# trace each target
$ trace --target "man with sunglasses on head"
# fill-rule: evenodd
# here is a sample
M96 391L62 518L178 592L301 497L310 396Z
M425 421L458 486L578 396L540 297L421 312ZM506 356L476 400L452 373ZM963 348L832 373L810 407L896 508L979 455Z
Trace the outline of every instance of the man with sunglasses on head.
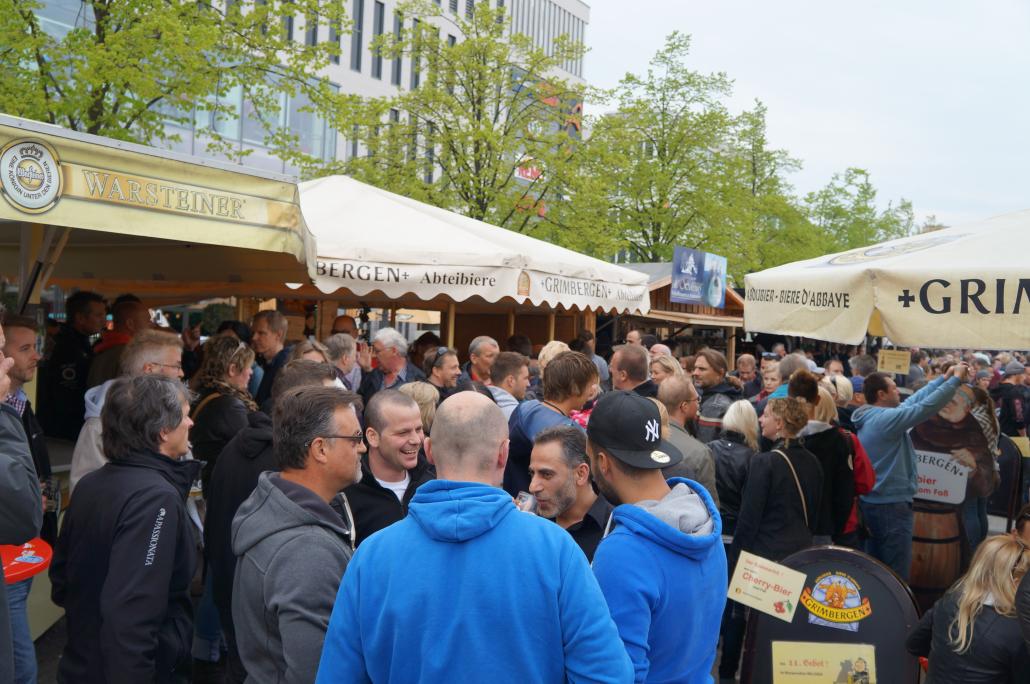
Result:
M365 434L369 451L362 459L360 479L344 491L354 519L357 546L374 533L404 518L407 513L407 507L419 486L435 478L435 471L427 462L422 449L425 437L419 407L412 398L397 390L390 389L377 392L364 410Z
M273 450L280 472L263 472L253 493L240 507L232 522L232 547L237 558L232 593L232 612L236 641L248 681L314 682L328 622L341 578L352 554L350 530L330 504L340 491L361 477L361 455L365 450L357 411L361 402L355 394L333 387L298 387L276 398L273 420Z
M447 347L441 346L427 351L423 358L423 368L428 382L434 386L438 391L441 402L459 390L459 381L462 376L462 372L456 351Z

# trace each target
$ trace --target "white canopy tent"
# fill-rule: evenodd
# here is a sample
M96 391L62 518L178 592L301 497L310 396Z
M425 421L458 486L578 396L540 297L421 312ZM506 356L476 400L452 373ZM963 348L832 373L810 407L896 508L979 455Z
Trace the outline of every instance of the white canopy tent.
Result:
M459 303L475 296L491 303L504 300L516 304L584 311L647 312L650 304L646 275L551 244L370 186L344 176L331 176L300 184L300 203L307 224L316 237L318 258L308 269L317 288L327 295L343 289L358 297L377 292L394 301L410 307L442 298Z
M792 335L850 344L859 344L867 334L885 335L898 345L955 348L1030 349L1030 267L1026 258L1030 250L1030 209L966 225L944 229L819 258L792 263L747 276L744 322L747 331Z

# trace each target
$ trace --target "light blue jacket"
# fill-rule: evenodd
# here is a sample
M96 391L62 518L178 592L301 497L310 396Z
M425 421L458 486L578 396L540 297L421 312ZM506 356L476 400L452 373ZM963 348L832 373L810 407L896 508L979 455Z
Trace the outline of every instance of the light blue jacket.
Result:
M539 683L584 682L631 682L632 668L602 594L581 550L566 531L549 520L518 511L504 490L477 483L436 480L422 484L411 501L407 517L364 540L346 570L329 624L316 683L512 682Z
M897 407L892 408L864 405L853 411L852 418L860 441L868 455L877 476L872 492L861 497L863 502L879 504L912 502L917 489L916 456L908 431L940 411L950 400L961 383L957 377L947 379L937 378L915 393Z

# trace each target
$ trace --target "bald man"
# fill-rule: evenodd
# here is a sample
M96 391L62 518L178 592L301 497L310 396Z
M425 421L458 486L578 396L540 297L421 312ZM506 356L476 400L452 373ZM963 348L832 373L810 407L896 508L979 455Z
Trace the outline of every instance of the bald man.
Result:
M633 670L603 597L582 552L564 529L545 519L518 511L511 498L500 488L508 453L507 426L500 409L484 395L462 391L441 404L424 447L440 478L421 485L412 499L407 517L367 539L357 551L344 577L326 636L317 682L358 681L442 681L452 678L456 662L467 681L516 681L623 682L633 680ZM468 634L477 634L477 648L469 648Z

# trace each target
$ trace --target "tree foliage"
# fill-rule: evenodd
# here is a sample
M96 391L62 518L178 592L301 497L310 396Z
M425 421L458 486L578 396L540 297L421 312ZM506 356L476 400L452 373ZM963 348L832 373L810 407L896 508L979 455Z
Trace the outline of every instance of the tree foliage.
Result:
M170 122L190 126L197 109L227 118L241 114L226 98L232 92L241 92L248 104L247 114L263 127L269 139L286 135L277 129L283 93L304 93L305 99L325 107L334 93L327 81L312 78L340 48L329 42L307 45L299 28L312 23L344 29L342 4L308 0L248 3L232 2L214 4L192 0L88 0L81 3L75 27L65 32L43 25L38 0L0 0L0 109L6 113L56 124L72 130L156 145L176 135L165 125ZM204 131L222 152L233 153L215 127Z
M565 38L558 39L550 51L541 49L526 35L509 35L503 10L478 3L472 19L457 18L458 29L465 38L453 44L427 20L441 10L432 3L409 3L402 6L405 27L398 36L387 34L374 41L372 49L382 55L384 77L390 76L394 58L407 57L416 68L417 81L407 72L404 87L391 97L363 99L341 94L330 120L348 136L350 150L356 143L358 154L329 164L313 158L297 159L309 174L345 173L365 182L519 232L534 233L548 209L559 198L578 151L579 107L584 89L555 76L557 66L582 54L582 48Z

